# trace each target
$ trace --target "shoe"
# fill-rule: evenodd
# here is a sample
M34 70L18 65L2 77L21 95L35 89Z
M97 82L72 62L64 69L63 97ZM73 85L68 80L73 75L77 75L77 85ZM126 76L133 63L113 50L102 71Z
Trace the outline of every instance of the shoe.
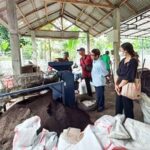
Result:
M104 111L104 107L99 107L97 110L97 112L101 112Z

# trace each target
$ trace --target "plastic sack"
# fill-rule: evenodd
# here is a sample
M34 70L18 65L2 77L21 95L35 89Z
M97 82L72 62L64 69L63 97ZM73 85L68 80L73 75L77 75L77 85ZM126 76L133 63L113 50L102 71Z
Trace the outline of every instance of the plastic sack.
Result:
M87 90L85 80L81 80L79 83L79 94L87 94ZM95 89L91 83L91 86L92 92L95 92Z
M35 139L37 135L37 133L36 133L39 128L40 128L41 124L41 122L40 117L36 116L32 117L26 120L22 123L16 126L15 129L15 134L13 142L13 150L19 150L18 147L22 147L26 146L27 147L31 146L34 142Z
M126 150L126 148L122 145L118 143L116 145L115 141L114 143L110 137L111 132L114 131L114 130L116 126L116 122L122 122L124 119L124 115L118 115L114 117L107 115L105 115L103 116L97 120L95 121L94 130L93 130L97 138L100 142L102 147L103 147L103 150ZM111 135L114 136L114 133Z
M134 120L129 118L127 118L124 124L124 125L126 129L130 135L133 141L129 144L132 145L129 147L134 147L134 149L139 150L149 150L150 148L150 141L149 143L150 135L150 125L143 123L139 121ZM127 148L130 149L132 148Z
M63 132L60 136L58 144L58 150L85 150L83 149L89 150L93 149L94 150L103 150L99 142L94 134L92 130L92 126L88 125L84 131L83 134L83 136L77 144L73 144L64 138L64 136L68 136L63 134L66 134Z
M123 125L124 119L125 121L125 116L123 115L118 115L114 117L115 121L115 122L112 126L109 136L111 138L120 139L118 140L123 139L123 140L130 139L131 138L127 131Z
M144 122L150 124L150 96L149 98L146 94L142 93L141 96L141 101L140 102L141 108L143 115Z
M32 146L32 150L53 150L56 146L58 140L57 135L57 133L55 132L49 132L48 130L44 129L42 131L37 137L34 142Z
M15 134L13 142L13 150L22 150L20 149L27 150L54 150L56 146L58 140L57 135L57 133L53 132L49 132L48 130L44 129L37 135L37 131L41 126L41 121L39 117L37 115L26 120L22 123L16 126L15 130Z

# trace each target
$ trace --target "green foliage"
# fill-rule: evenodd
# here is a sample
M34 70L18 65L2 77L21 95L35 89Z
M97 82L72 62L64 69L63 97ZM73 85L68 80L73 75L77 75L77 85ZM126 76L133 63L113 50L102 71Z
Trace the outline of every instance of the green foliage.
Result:
M71 40L66 40L63 44L64 49L63 47L64 51L68 51L69 53L70 59L71 59L75 58L76 50L79 43L80 42L76 39L69 39Z
M9 39L9 35L7 30L4 26L0 25L0 50L6 52L10 50L10 44Z
M0 47L3 51L7 52L5 51L8 51L9 44L7 40L3 40L4 41L1 41Z
M26 37L22 37L20 40L20 45L22 46L22 50L24 58L27 59L31 59L32 57L32 45L31 38Z
M30 43L31 45L31 41L30 41L26 38L22 38L24 37L20 38L20 45L21 47L26 45Z
M9 40L9 37L8 32L6 28L4 26L0 25L0 39Z
M0 25L0 50L5 52L10 51L10 43L9 32L8 31L4 26ZM22 38L21 37L20 42L21 47L27 45L29 41L25 39L28 39L26 38Z
M100 49L101 53L103 53L107 50L109 50L109 51L113 49L113 43L108 40L108 37L102 36L100 37L91 37L91 49L96 48Z

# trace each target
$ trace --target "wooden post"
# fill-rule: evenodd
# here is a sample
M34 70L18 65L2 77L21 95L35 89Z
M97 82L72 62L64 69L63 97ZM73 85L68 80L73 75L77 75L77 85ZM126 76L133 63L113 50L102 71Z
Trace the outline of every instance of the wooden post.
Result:
M49 38L48 42L49 48L48 52L49 50L49 61L51 61L51 42Z
M116 73L120 60L119 54L120 44L120 9L118 8L116 8L113 13L113 42L114 56L115 63L114 68L115 66L114 70L114 74L116 78Z
M90 51L90 39L89 32L87 32L87 52L89 55Z
M33 56L32 54L32 59L34 64L37 65L37 50L35 37L35 33L36 32L32 31L31 32L32 46Z
M16 75L22 74L21 73L21 66L20 49L19 37L18 28L17 16L16 11L16 4L15 0L8 0L6 1L7 11L8 23L9 27L10 37L10 42L11 50L12 58L12 62L13 74Z

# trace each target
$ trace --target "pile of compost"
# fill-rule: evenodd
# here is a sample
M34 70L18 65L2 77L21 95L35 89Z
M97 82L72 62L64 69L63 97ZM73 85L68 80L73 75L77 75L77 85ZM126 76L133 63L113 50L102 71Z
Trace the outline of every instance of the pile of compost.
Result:
M82 130L89 124L91 123L90 118L86 113L78 109L74 108L70 108L63 105L62 103L55 101L52 100L52 91L48 91L47 93L36 96L31 97L14 105L0 117L0 149L4 150L8 150L12 149L12 145L14 134L14 130L15 126L21 123L28 118L29 118L36 115L40 117L41 119L41 128L44 128L49 130L50 131L54 131L58 133L58 136L63 130L64 129L70 127L80 128Z

